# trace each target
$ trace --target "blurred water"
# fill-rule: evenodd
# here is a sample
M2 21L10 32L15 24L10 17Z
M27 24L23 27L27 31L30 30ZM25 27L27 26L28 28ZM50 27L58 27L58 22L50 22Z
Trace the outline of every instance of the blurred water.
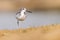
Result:
M0 11L0 29L11 29L9 30L14 29L23 28L27 28L29 26L38 26L50 24L60 24L60 12L58 11L42 11L34 12L34 10L32 14L29 14L29 15L24 22L20 22L19 28L17 25L16 21L17 21L15 17L15 13L13 12L9 13L11 12L7 13L1 13Z

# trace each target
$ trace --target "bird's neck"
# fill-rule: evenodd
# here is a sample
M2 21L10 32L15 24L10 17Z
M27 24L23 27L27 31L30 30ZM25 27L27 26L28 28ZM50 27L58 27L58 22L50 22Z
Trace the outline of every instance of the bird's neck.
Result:
M24 12L26 11L21 11L21 15L25 15Z
M21 16L25 15L23 11L21 14Z

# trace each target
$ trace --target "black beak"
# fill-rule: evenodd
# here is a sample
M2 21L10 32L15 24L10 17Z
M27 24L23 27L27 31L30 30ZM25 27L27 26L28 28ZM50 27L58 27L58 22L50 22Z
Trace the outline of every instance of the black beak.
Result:
M27 10L27 12L32 13L32 12Z

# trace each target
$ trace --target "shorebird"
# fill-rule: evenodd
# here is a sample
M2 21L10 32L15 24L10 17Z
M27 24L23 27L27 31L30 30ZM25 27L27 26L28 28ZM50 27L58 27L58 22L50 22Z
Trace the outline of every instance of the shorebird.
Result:
M16 13L16 17L18 26L19 26L19 21L24 21L26 18L27 17L26 12L31 13L33 13L25 8L20 9L22 10L18 9L20 10Z

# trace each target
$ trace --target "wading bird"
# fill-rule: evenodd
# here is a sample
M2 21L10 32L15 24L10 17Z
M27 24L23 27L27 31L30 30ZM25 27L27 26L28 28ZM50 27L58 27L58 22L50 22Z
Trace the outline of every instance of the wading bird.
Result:
M16 13L16 17L18 26L19 26L19 21L24 21L26 18L27 17L26 12L31 13L33 13L25 8L21 8L23 9L18 9L20 10Z

